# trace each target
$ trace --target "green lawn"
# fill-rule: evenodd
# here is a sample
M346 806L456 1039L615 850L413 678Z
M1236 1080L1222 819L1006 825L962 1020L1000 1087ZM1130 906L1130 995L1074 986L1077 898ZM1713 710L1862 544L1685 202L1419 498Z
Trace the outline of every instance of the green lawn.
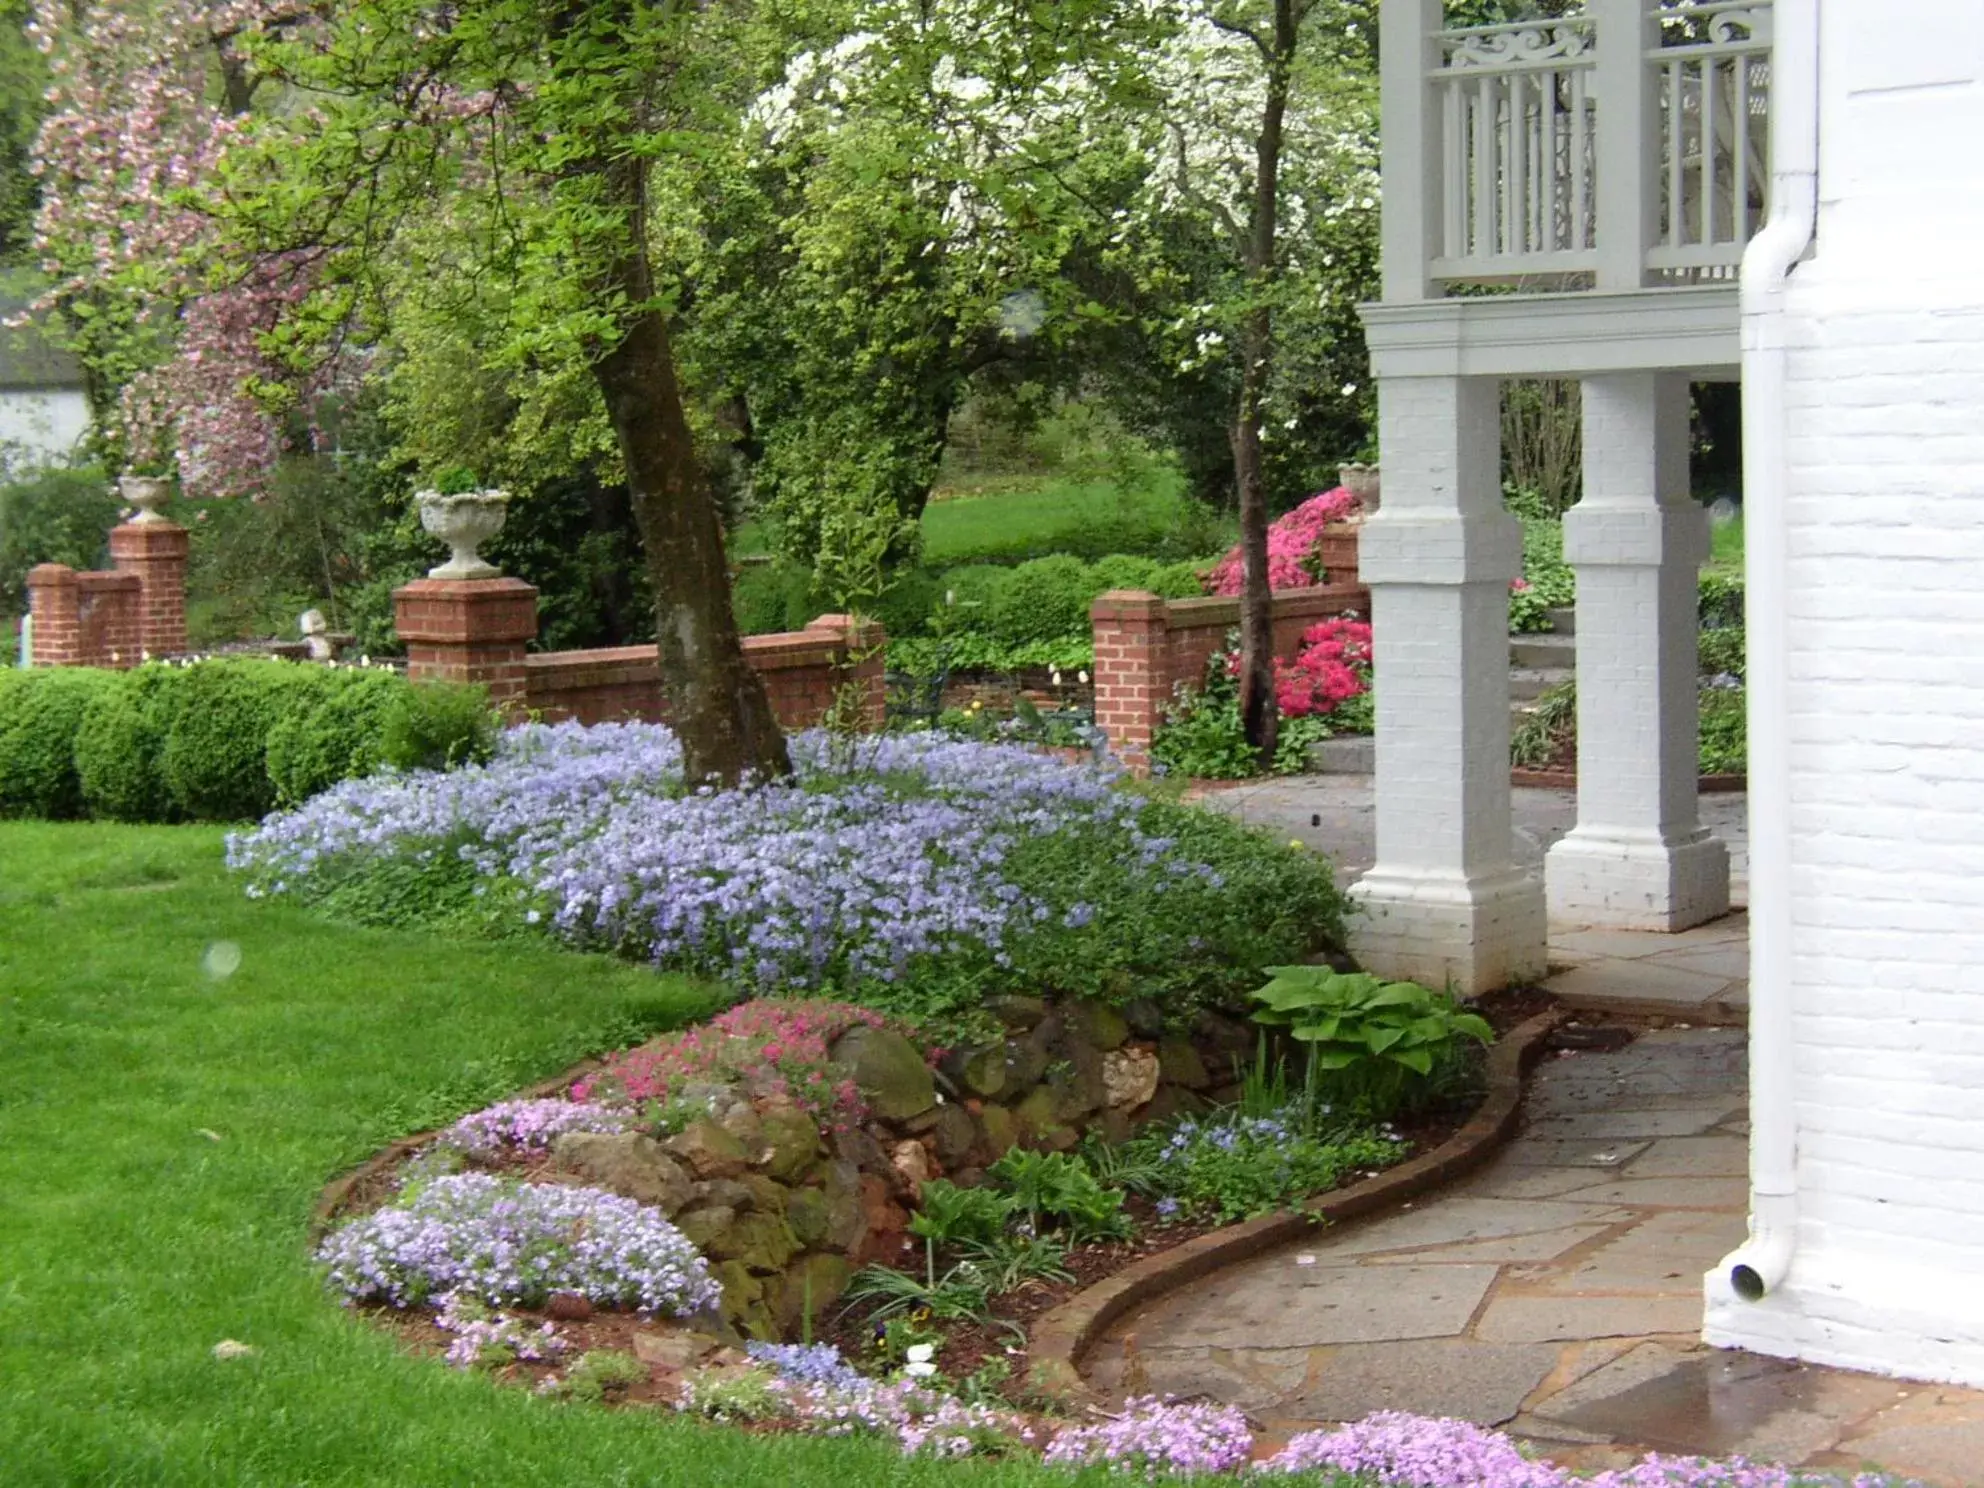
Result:
M1713 525L1711 530L1712 546L1710 566L1730 573L1736 577L1741 577L1744 569L1744 528L1742 516L1739 514L1730 521Z
M0 823L0 1381L0 1481L8 1486L103 1484L671 1485L1068 1484L1070 1476L1032 1467L907 1463L882 1444L756 1437L642 1413L553 1404L408 1356L332 1304L309 1264L306 1227L320 1185L397 1134L432 1124L644 1030L681 1023L709 1006L709 993L684 981L550 949L465 943L335 926L290 908L247 902L221 868L218 829ZM211 1347L227 1337L256 1347L255 1357L216 1361Z
M1159 468L1147 484L1128 488L1108 481L1080 481L1062 477L1007 477L969 494L940 493L927 507L922 522L925 564L936 568L981 561L1007 561L1065 551L1092 558L1111 552L1141 553L1159 542L1175 542L1181 527L1193 527L1190 557L1222 549L1234 542L1237 526L1231 517L1209 515L1186 497L1182 475ZM731 551L736 558L768 552L762 528L748 522L732 536Z

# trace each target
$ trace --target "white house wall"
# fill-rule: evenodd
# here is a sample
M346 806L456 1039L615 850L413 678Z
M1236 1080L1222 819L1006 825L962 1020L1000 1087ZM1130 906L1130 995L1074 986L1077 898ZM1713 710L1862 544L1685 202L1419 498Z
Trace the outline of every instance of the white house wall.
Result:
M36 461L65 458L73 451L90 424L89 405L80 389L0 389L0 453L12 460Z
M1742 1303L1712 1280L1707 1335L1711 1342L1906 1376L1984 1384L1984 276L1977 271L1984 228L1984 5L1977 0L1892 0L1822 6L1819 230L1815 255L1794 274L1789 296L1789 545L1792 981L1796 1034L1798 1245L1786 1284L1757 1304Z

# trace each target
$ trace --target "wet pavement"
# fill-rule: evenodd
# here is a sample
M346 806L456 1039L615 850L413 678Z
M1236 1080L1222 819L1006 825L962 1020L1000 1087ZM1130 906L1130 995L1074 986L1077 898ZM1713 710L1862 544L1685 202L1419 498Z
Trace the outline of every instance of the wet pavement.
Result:
M1622 1050L1561 1055L1539 1067L1526 1099L1524 1132L1482 1171L1410 1206L1336 1229L1223 1271L1120 1321L1086 1359L1091 1382L1106 1392L1208 1397L1242 1407L1266 1433L1282 1435L1388 1408L1466 1419L1508 1430L1573 1468L1620 1467L1644 1450L1725 1455L1852 1471L1871 1464L1952 1487L1984 1482L1984 1392L1915 1384L1708 1348L1699 1342L1702 1273L1744 1237L1747 1143L1744 1034L1735 1028L1672 1027L1648 1032Z

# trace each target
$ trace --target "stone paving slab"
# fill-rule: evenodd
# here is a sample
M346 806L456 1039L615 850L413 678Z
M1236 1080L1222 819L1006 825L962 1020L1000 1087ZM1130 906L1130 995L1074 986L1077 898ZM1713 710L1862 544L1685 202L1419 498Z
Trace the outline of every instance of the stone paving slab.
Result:
M1315 1266L1298 1270L1285 1261L1246 1262L1166 1309L1156 1336L1146 1330L1146 1347L1155 1347L1158 1339L1188 1340L1195 1348L1266 1349L1449 1336L1460 1333L1499 1274L1493 1265L1406 1265L1385 1269L1388 1286L1372 1286L1372 1275L1360 1269Z
M1698 1285L1690 1295L1573 1296L1504 1296L1492 1303L1471 1335L1486 1342L1507 1343L1577 1340L1601 1337L1637 1337L1652 1333L1686 1333L1700 1331L1704 1305Z
M1362 1225L1303 1248L1303 1252L1323 1256L1354 1257L1390 1251L1412 1250L1560 1230L1570 1226L1611 1223L1616 1217L1606 1205L1529 1200L1517 1201L1488 1198L1453 1198L1393 1214L1378 1223Z
M1658 1177L1747 1177L1749 1149L1747 1140L1737 1136L1701 1136L1659 1139L1633 1161L1632 1171L1635 1179Z
M1366 1263L1373 1265L1397 1265L1418 1262L1456 1263L1533 1264L1551 1261L1606 1234L1612 1225L1591 1224L1474 1242L1451 1243L1429 1250L1413 1250L1367 1256Z
M1386 1344L1348 1345L1319 1354L1315 1383L1280 1407L1283 1414L1309 1420L1354 1419L1373 1410L1382 1409L1461 1419L1491 1426L1510 1421L1559 1360L1559 1347L1549 1344L1484 1345L1470 1340L1448 1338Z
M1655 1109L1613 1110L1590 1110L1534 1119L1527 1130L1530 1137L1558 1140L1597 1141L1705 1135L1740 1119L1747 1111L1747 1100L1729 1100L1711 1104L1691 1103Z

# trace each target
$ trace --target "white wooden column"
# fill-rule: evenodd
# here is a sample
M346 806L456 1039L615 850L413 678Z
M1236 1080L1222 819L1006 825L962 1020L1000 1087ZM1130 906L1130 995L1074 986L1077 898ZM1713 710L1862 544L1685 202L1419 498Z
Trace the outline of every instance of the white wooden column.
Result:
M1552 918L1584 924L1675 932L1720 916L1729 910L1729 867L1726 847L1701 824L1698 807L1697 587L1699 570L1709 551L1707 514L1688 494L1688 381L1680 374L1635 373L1588 378L1583 382L1584 496L1564 519L1565 556L1577 571L1578 823L1547 855L1548 898Z
M1376 864L1351 890L1363 913L1352 921L1353 949L1366 967L1381 973L1476 994L1544 970L1546 927L1542 883L1513 862L1509 754L1507 593L1520 561L1520 526L1503 508L1499 486L1498 385L1494 379L1441 376L1382 379L1379 386L1381 455L1386 485L1383 509L1365 524L1360 541L1360 577L1372 589L1376 712Z

